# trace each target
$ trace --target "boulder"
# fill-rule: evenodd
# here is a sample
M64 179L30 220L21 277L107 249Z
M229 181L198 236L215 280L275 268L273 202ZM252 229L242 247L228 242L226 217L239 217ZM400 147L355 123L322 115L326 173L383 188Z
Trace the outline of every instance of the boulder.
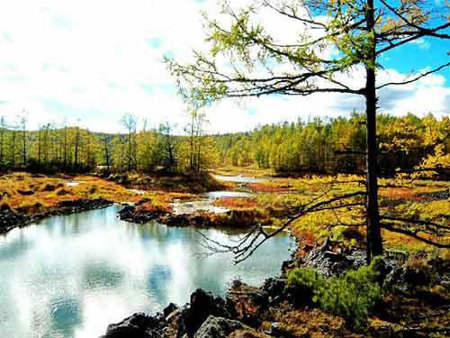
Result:
M106 334L101 338L140 338L161 337L157 335L160 328L160 323L157 318L148 316L142 313L136 313L131 316L125 319L119 323L109 325Z
M231 334L237 330L250 329L250 328L241 323L241 322L220 317L209 316L205 322L201 326L195 334L193 338L227 338Z
M286 287L286 279L282 278L269 278L265 280L262 289L267 293L268 297L268 302L271 304L277 302L284 294Z
M227 301L229 305L233 307L233 313L235 313L235 318L242 321L247 324L252 325L258 325L261 318L261 313L267 308L270 297L268 292L263 288L248 285L239 281L234 281L232 286L227 295ZM271 290L275 292L270 296L275 297L276 295L275 290Z
M181 311L178 324L178 337L182 337L185 333L190 337L192 337L205 320L211 315L221 317L230 318L231 316L229 309L223 299L219 297L214 297L214 295L201 289L197 289L194 293L191 294L190 303Z
M163 309L163 314L165 318L169 317L174 311L178 310L178 308L174 303L170 303L167 307Z
M15 211L6 204L2 204L0 211L0 233L5 233L12 229L16 227L25 225L31 222L32 218L26 215L20 214Z

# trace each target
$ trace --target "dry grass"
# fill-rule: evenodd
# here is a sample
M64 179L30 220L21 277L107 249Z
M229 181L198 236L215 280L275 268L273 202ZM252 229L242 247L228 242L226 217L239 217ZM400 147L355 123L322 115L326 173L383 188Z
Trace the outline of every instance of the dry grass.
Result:
M218 204L234 209L243 210L250 209L264 211L272 217L271 222L276 225L281 225L285 215L291 213L320 195L325 194L320 200L325 200L334 196L360 191L364 191L364 186L359 182L364 178L352 175L340 175L336 176L316 176L297 178L271 178L266 181L248 184L244 187L255 193L255 198L249 199L234 199L219 201ZM405 218L429 220L440 224L449 225L450 205L450 200L445 198L445 193L450 187L450 182L436 181L415 181L387 179L381 179L380 198L381 213L385 215L398 216ZM356 226L349 232L347 227L339 224L356 224L364 222L364 208L354 206L333 211L324 211L306 215L291 225L291 232L300 239L302 244L308 244L314 240L322 240L327 237L343 241L343 245L353 245L365 239L365 228ZM383 231L384 244L388 249L415 252L423 251L430 252L437 251L433 247L410 237L395 233ZM450 242L449 235L431 236L419 231L420 236L446 243Z
M158 190L153 190L138 192L113 182L96 177L87 175L71 176L56 176L32 175L25 173L16 173L0 176L0 202L11 207L21 213L32 214L55 208L58 202L66 200L92 199L103 198L115 202L136 202L146 198L151 201L146 204L162 205L166 205L176 199L192 198L196 195L186 193L170 192ZM77 182L79 185L72 186L69 182Z
M147 177L132 177L133 184L122 185L111 181L88 175L70 176L61 175L57 176L31 175L26 173L16 173L0 176L0 203L25 214L35 214L54 208L59 201L69 200L103 198L116 202L135 202L145 199L149 200L139 207L148 212L160 211L170 212L172 202L176 199L198 199L201 195L186 191L188 185L179 182L180 178L173 179L166 190L160 187L161 179L153 186L154 180ZM250 198L229 198L216 200L215 204L225 207L233 211L230 215L206 215L212 224L245 227L259 223L277 226L283 224L285 216L325 192L324 199L341 194L363 190L363 186L358 182L362 177L343 175L333 177L315 176L299 178L272 178L266 181L244 185L244 189L255 191L255 196ZM448 225L450 212L450 199L436 198L434 194L450 189L450 182L428 181L415 181L381 180L380 200L382 214L397 215L407 218L419 218ZM291 231L305 244L328 237L342 240L344 244L353 245L365 237L365 227L353 227L351 235L340 223L350 224L364 221L363 207L352 207L335 211L323 211L307 215L292 224ZM385 247L396 250L419 251L434 251L433 247L402 235L383 231ZM254 176L267 176L266 170L258 172L253 169L246 169L244 173L250 173ZM448 237L436 238L445 241L450 241ZM80 182L74 186L68 185L69 182ZM354 236L357 232L361 236Z

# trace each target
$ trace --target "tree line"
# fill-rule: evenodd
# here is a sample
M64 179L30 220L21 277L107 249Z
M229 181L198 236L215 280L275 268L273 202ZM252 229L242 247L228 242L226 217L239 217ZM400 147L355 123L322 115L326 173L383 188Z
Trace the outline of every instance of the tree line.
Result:
M172 123L167 122L154 129L147 129L147 121L140 121L136 116L129 114L124 115L120 121L123 128L123 133L112 134L95 132L76 126L63 126L53 123L49 123L39 126L38 130L27 130L27 115L21 115L9 120L0 115L0 170L27 170L33 172L44 172L48 173L63 172L87 172L97 169L109 172L128 172L133 171L152 172L161 170L174 173L199 172L211 167L216 161L216 150L214 138L204 134L205 114L193 112L189 123L185 128L185 135L174 135ZM138 122L142 122L142 128L138 130Z
M307 122L300 120L294 123L284 123L264 126L251 132L218 136L216 142L222 165L246 166L252 165L262 168L271 168L280 173L292 174L297 173L363 173L366 166L365 154L366 140L365 115L354 112L349 118L341 117L329 119L317 118ZM389 176L400 170L410 170L425 163L450 167L449 155L450 151L450 117L438 119L431 114L421 118L413 114L400 117L381 113L377 118L378 130L378 144L380 151L378 164L380 175Z
M132 171L151 172L162 170L175 173L198 172L218 166L250 166L272 169L282 174L321 173L363 173L365 169L365 123L363 114L354 113L349 117L326 119L317 118L312 120L266 125L249 132L218 135L205 134L206 119L203 113L196 111L190 115L189 123L185 126L183 135L174 135L173 125L168 122L162 124L156 129L147 129L147 123L130 114L124 115L120 122L124 132L120 134L97 133L78 127L59 126L51 123L44 124L34 131L27 130L27 116L18 116L15 123L0 116L0 166L4 169L23 169L33 171L53 171L80 172L92 170L100 166L105 171L128 172ZM438 119L431 114L421 118L411 114L400 117L384 114L378 116L379 172L387 177L399 170L407 171L421 165L450 168L450 117ZM138 131L138 121L142 126Z

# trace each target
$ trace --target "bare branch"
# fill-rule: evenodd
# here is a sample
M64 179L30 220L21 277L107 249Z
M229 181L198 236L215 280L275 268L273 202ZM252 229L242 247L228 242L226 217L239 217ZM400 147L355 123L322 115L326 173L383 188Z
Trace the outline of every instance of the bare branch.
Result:
M376 89L380 89L388 86L395 85L404 85L412 83L417 81L429 75L437 72L449 66L450 66L450 62L449 62L431 70L423 73L409 80L397 82L392 82L386 83L377 87L376 88Z
M318 201L325 196L331 191L332 185L330 185L329 189L325 189L321 194L313 198L311 201L300 207L297 213L289 217L285 223L273 232L267 233L261 225L252 228L252 230L240 241L233 245L225 245L209 238L203 234L201 234L204 239L210 243L206 247L214 253L219 252L229 252L233 253L235 258L234 262L237 264L247 259L264 243L271 238L286 230L292 223L308 213L325 211L326 210L334 210L365 205L363 203L359 202L340 203L336 205L332 205L333 203L340 202L344 200L357 197L366 196L366 193L360 191L332 197L326 200ZM357 226L355 224L351 226Z
M431 226L439 229L443 229L450 230L450 226L445 225L436 223L434 222L423 220L418 220L405 218L388 216L380 216L381 219L385 219L388 220L401 222L413 224L428 226Z
M382 223L381 226L386 230L402 234L416 239L430 245L440 248L450 248L450 244L445 244L437 242L434 241L423 237L418 235L418 232L413 232L405 229L401 229L393 226L393 224L386 223Z

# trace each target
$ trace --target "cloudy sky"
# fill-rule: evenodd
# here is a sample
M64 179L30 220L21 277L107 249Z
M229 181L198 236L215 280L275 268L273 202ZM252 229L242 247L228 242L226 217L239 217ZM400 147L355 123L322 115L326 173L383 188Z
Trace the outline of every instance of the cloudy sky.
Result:
M181 129L186 120L186 109L176 92L173 82L161 60L164 54L183 60L188 57L192 48L203 46L203 34L200 11L205 10L213 14L218 11L216 0L178 0L174 1L148 0L15 0L0 2L0 114L11 120L24 110L28 113L30 127L35 128L41 123L49 122L79 124L97 131L118 131L121 127L119 121L122 114L131 113L147 120L149 126L154 127L164 120L176 121ZM269 97L241 102L227 100L207 108L210 132L223 132L249 130L261 124L319 116L334 116L347 113L361 107L361 102L352 97L332 94L306 97ZM386 111L396 114L411 112L422 114L431 111L439 115L450 114L450 71L447 70L415 84L380 92L380 105ZM383 60L385 68L378 76L382 79L399 79L447 60L445 44L421 40L388 55ZM266 22L276 29L283 28L276 19ZM360 80L355 73L355 82Z

